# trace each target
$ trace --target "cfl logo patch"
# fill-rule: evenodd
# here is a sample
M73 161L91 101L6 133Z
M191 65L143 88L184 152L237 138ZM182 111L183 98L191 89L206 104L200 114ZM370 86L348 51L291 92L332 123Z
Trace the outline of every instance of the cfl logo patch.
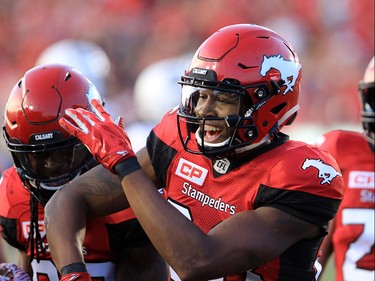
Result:
M185 159L181 158L179 161L178 166L175 174L183 178L200 186L202 186L207 175L208 171L208 170L189 161Z

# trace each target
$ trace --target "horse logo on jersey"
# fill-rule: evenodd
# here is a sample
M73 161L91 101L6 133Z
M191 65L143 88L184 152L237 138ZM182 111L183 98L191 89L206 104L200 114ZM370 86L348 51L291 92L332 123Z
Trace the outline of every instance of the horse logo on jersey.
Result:
M265 55L263 56L263 60L261 64L260 75L264 78L271 69L275 69L280 72L280 77L285 83L281 86L286 86L286 88L282 95L286 95L289 91L293 92L293 87L294 87L298 77L301 69L301 65L292 61L283 59L285 58L279 54L272 56L268 57Z
M314 167L319 171L318 173L318 177L322 179L321 184L331 184L331 181L337 176L341 177L342 175L338 172L331 166L324 163L323 163L321 159L312 159L306 158L302 166L302 169L305 170L310 167Z

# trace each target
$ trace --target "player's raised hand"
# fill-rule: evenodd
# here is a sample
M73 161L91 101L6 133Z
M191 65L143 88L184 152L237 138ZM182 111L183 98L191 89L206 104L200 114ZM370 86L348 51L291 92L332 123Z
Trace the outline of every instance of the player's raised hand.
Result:
M135 157L129 138L123 127L123 120L121 116L115 123L98 100L93 99L91 103L93 106L93 112L88 111L81 108L73 109L69 108L64 112L77 124L73 124L65 118L61 118L59 122L62 127L72 135L80 139L90 151L98 162L115 174L115 166L119 163L127 159Z

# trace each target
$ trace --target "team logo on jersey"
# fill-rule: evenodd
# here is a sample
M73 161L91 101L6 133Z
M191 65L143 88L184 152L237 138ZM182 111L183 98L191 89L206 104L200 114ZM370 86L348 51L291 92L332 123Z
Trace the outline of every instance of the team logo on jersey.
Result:
M199 185L200 186L202 186L207 175L208 171L208 170L189 161L185 159L181 158L179 161L178 166L175 174L189 181Z
M337 176L342 177L342 175L338 172L330 165L323 163L321 159L312 159L306 158L302 166L302 169L305 170L310 167L315 167L318 171L318 177L322 179L321 184L331 184L331 181Z
M374 172L366 171L351 171L349 174L349 185L348 183L349 188L366 188L373 189L375 188L374 183L375 182L374 177Z
M280 74L280 79L284 81L284 84L281 86L286 86L286 88L282 95L286 95L289 91L293 92L295 84L298 78L301 68L301 64L288 60L284 59L282 55L279 54L268 57L265 55L263 56L263 60L261 64L260 75L264 78L271 69L276 69Z
M23 236L27 239L29 238L30 228L30 221L26 221L22 222L22 230ZM45 221L41 220L39 221L38 222L38 226L41 237L44 237L46 235L46 231L44 222Z
M224 159L220 159L216 160L213 166L214 169L217 173L221 174L225 174L228 170L230 165L230 161L226 158L222 158Z

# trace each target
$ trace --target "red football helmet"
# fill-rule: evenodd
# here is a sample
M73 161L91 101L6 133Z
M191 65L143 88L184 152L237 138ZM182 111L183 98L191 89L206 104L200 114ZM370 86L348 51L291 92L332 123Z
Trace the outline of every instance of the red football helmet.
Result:
M27 71L12 90L8 99L5 110L5 123L3 127L3 135L14 160L14 164L25 186L41 203L45 204L55 191L77 176L96 164L86 147L76 138L69 135L58 123L59 118L66 117L65 108L78 108L91 109L90 100L94 98L101 100L99 93L94 85L80 72L69 66L57 64L51 64L35 67Z
M292 124L299 108L298 102L302 72L298 57L289 43L278 34L271 30L257 25L247 24L238 24L222 28L209 37L197 50L192 60L188 70L179 83L182 84L182 103L178 112L178 122L180 137L185 149L191 153L202 154L212 157L224 157L245 152L254 149L275 136L284 125ZM237 114L219 118L215 116L197 117L195 111L202 89L210 89L218 93L238 98L239 105ZM225 120L227 127L234 128L233 133L226 141L219 144L210 144L204 141L202 129L208 120L220 120Z
M359 88L361 104L361 109L362 124L366 138L373 147L375 144L375 85L374 63L375 57L373 57L369 63L366 69L363 79L359 84Z

